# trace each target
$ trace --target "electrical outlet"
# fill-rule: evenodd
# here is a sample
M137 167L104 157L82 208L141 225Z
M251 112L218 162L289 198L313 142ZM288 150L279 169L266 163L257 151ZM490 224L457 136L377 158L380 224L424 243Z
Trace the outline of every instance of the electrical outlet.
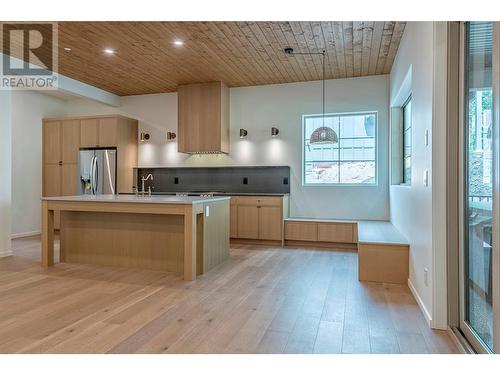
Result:
M428 170L425 170L423 174L423 184L424 186L428 186Z
M429 132L427 128L424 133L424 142L425 146L428 146L429 142Z
M424 282L425 286L428 286L428 268L426 267L424 267Z
M206 206L205 209L205 216L208 217L209 217L210 212L209 211L209 206Z

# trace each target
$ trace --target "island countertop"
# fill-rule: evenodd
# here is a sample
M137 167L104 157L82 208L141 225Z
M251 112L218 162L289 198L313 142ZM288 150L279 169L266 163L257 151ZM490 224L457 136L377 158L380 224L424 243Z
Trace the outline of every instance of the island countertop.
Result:
M201 203L207 203L211 202L228 200L231 198L227 196L210 197L190 196L161 196L155 195L149 196L123 195L102 194L98 195L87 195L67 196L43 197L41 201L54 201L77 202L127 203L139 203L162 204L172 204L189 205Z

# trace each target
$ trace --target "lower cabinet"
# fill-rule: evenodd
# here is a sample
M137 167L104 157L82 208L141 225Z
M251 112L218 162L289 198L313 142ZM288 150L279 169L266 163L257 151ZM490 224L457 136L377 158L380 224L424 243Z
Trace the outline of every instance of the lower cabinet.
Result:
M276 197L236 196L231 198L230 222L231 226L230 232L231 238L240 239L268 240L279 241L283 240L283 222L288 206L288 202L287 197Z
M282 240L283 218L283 214L282 207L266 206L261 206L259 209L259 239L270 240Z
M259 209L257 206L243 205L237 205L237 237L244 239L259 239Z

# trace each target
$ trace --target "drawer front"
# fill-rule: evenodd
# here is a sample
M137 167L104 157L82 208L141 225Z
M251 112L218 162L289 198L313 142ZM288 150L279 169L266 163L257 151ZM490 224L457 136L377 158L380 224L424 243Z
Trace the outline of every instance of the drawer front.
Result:
M285 240L310 241L317 241L317 223L309 222L296 222L287 221L285 224Z
M265 206L281 206L282 201L283 197L268 197L246 196L235 196L231 198L231 203L237 205Z
M325 242L350 243L354 243L354 224L346 223L318 223L318 241Z

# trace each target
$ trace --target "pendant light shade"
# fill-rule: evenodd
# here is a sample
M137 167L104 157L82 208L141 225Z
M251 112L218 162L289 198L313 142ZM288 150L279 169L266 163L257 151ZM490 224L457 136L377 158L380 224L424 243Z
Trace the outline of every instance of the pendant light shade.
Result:
M323 127L318 128L314 130L310 137L310 144L326 144L337 143L338 139L337 135L333 129L329 127L321 126Z

